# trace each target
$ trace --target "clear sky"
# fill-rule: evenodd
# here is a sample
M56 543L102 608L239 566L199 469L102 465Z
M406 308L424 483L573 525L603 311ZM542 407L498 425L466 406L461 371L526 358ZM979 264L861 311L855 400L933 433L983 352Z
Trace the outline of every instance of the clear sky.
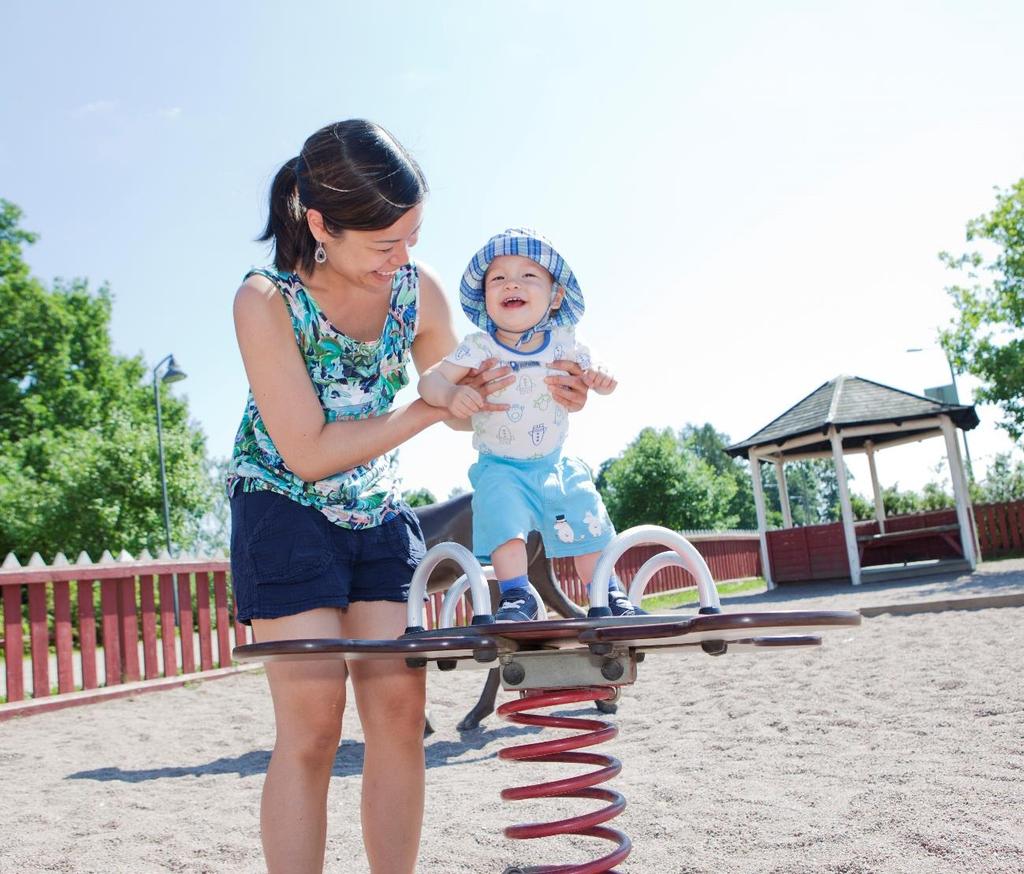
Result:
M642 427L709 422L738 442L838 373L857 375L915 392L950 381L934 335L953 313L937 252L963 249L966 220L991 208L994 191L1024 176L1024 76L1019 65L1024 3L1006 2L624 2L300 2L58 3L9 1L3 6L0 113L0 194L23 207L25 227L42 235L27 257L39 278L82 276L109 283L115 296L113 335L117 352L142 355L151 367L170 351L190 376L172 390L184 393L215 457L228 455L247 391L231 323L231 299L247 267L267 262L266 249L252 240L263 227L268 181L316 127L346 117L370 117L388 128L418 157L432 189L416 257L436 267L455 306L458 333L471 328L457 304L458 280L471 254L494 232L513 225L532 225L550 236L579 276L589 308L578 332L621 379L616 394L594 398L574 420L569 446L594 466L621 451ZM400 452L406 488L426 486L440 497L467 483L470 437L438 427L414 439ZM943 454L941 439L880 454L882 484L919 489ZM982 427L968 435L977 470L1010 446L993 408L981 407ZM870 492L866 468L853 464L855 491Z

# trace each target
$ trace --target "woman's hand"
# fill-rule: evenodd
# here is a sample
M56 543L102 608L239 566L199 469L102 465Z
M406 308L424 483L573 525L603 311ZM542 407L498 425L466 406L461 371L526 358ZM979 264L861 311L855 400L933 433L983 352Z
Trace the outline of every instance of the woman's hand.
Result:
M553 398L570 412L577 412L583 409L587 401L589 387L582 377L584 371L575 361L559 360L551 363L550 368L565 371L565 375L554 375L545 377L545 382L549 387Z
M497 404L488 402L488 397L510 385L515 381L515 377L510 367L506 366L496 367L497 359L490 358L482 362L479 368L470 369L458 383L460 387L467 386L475 390L483 400L482 411L503 411L508 409L508 404Z

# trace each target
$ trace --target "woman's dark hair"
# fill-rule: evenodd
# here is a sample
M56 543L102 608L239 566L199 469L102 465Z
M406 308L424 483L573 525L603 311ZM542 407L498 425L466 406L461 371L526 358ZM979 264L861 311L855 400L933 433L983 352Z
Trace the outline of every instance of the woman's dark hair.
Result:
M308 273L314 269L314 254L317 244L307 225L306 211L313 208L322 214L326 229L333 235L346 230L376 230L389 227L408 210L422 201L428 190L424 175L412 157L391 134L377 124L355 118L325 126L307 139L299 155L283 165L274 178L269 195L269 217L260 241L273 241L275 267L282 271L302 270Z

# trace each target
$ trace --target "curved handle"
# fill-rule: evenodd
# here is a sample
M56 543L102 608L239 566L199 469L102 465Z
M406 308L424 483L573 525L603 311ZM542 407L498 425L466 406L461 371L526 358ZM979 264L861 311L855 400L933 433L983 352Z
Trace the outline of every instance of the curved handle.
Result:
M483 624L492 622L490 599L487 582L479 563L469 550L459 544L451 542L444 542L435 545L426 554L413 575L407 602L407 624L406 633L412 633L423 630L422 621L427 584L431 573L443 560L452 560L460 566L470 587L474 613L473 624Z
M669 547L670 551L658 554L649 559L639 570L629 589L629 598L634 605L638 605L645 587L651 578L658 570L675 565L686 569L696 580L700 605L699 613L720 613L720 601L714 581L707 563L694 546L680 534L660 526L643 525L628 529L617 536L604 550L595 570L591 596L590 616L610 616L608 608L608 581L619 558L629 549L635 546L653 544Z

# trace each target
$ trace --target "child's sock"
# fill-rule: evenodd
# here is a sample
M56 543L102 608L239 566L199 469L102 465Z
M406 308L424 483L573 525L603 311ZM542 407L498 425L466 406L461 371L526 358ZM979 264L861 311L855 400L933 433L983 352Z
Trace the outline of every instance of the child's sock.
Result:
M622 586L616 575L614 573L609 577L608 584L608 591L625 591ZM588 596L591 592L592 580L587 583Z
M499 588L501 593L504 593L511 589L519 588L524 589L528 588L528 575L521 575L507 580L499 581Z

